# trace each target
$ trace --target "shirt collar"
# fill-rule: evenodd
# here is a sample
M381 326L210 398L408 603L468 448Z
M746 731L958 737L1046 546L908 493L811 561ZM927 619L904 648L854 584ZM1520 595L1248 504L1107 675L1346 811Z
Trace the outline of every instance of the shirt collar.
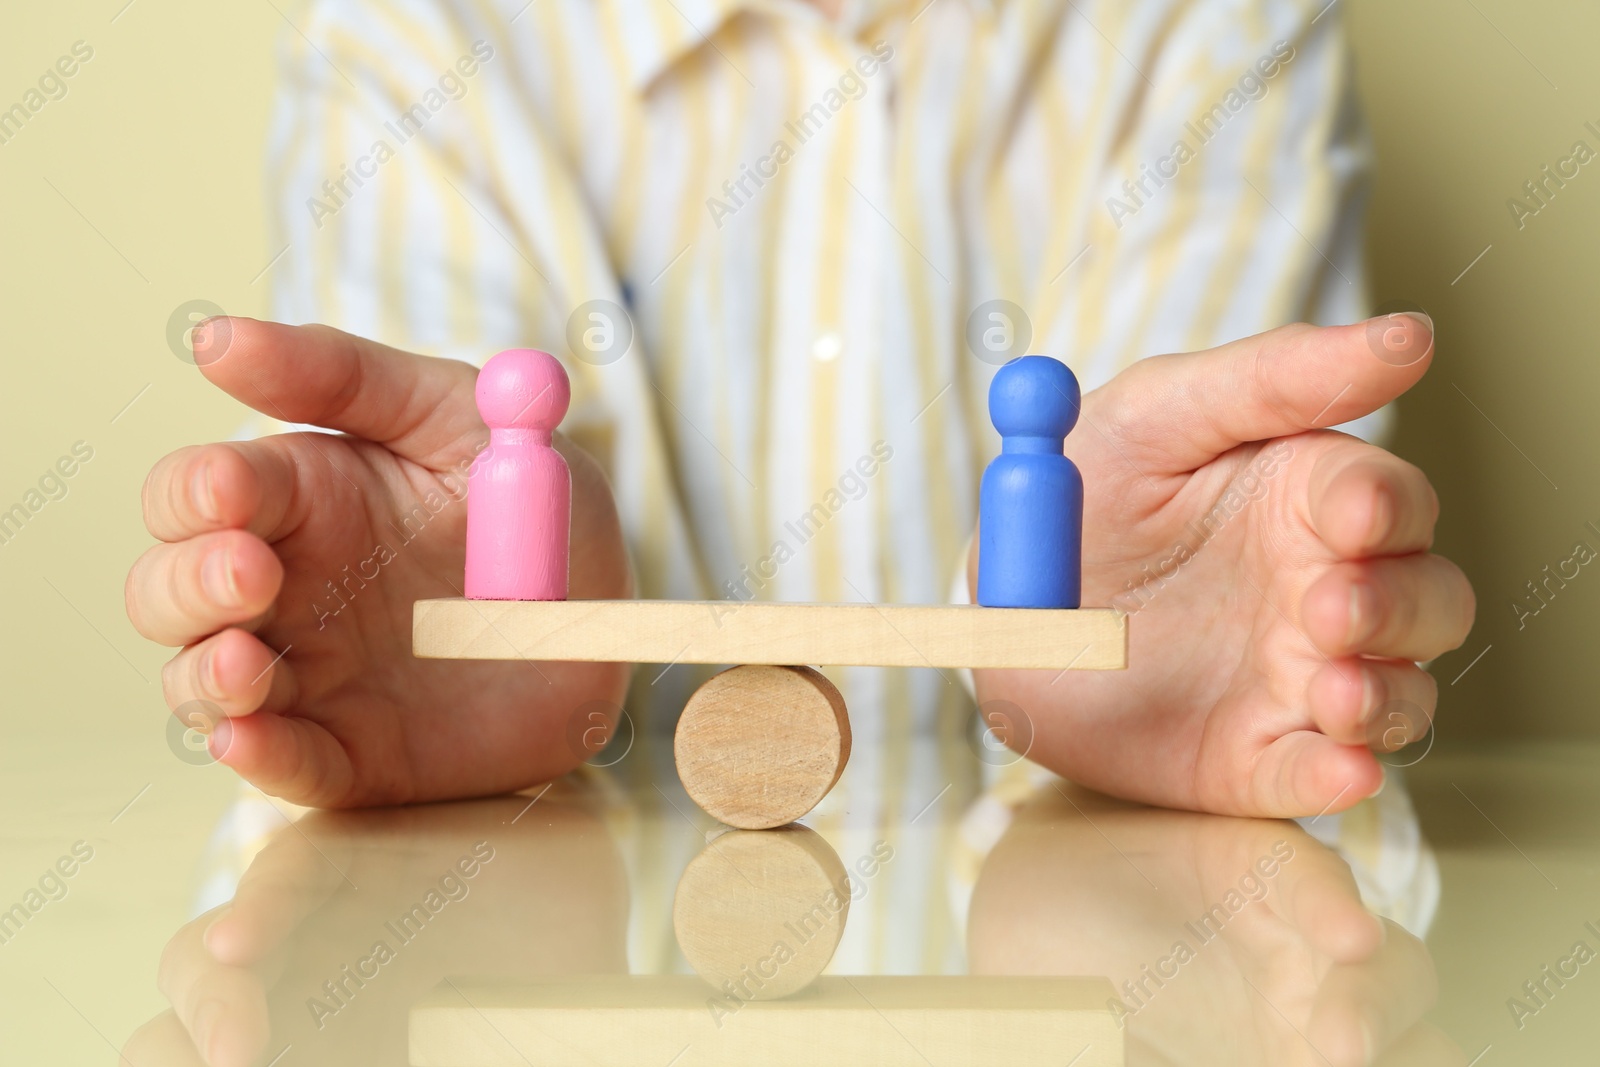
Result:
M728 20L741 11L769 8L769 0L601 0L613 25L620 33L631 86L640 92L685 55L704 45ZM873 24L898 7L917 12L930 0L846 0L850 25L858 27ZM999 0L966 0L975 10L987 16L997 6ZM958 0L931 0L939 3L962 2Z
M631 85L641 92L665 70L683 56L699 47L739 10L757 6L760 0L602 0L613 25L620 34Z

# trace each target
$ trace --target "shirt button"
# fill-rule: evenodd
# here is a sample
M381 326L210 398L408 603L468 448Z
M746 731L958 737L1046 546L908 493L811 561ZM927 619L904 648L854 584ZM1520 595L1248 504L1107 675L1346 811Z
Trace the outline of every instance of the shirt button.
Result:
M838 358L842 351L842 341L837 333L830 332L824 334L817 338L812 347L812 354L815 359L821 362L831 362Z

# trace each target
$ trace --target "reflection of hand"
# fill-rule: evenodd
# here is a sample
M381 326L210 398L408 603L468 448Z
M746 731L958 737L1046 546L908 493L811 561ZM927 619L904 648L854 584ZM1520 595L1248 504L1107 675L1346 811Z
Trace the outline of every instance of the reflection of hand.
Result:
M1129 1065L1192 1064L1340 1067L1375 1062L1448 1066L1465 1063L1461 1052L1421 1017L1437 995L1434 966L1421 940L1364 910L1346 863L1294 824L1126 807L1072 786L1069 801L1051 788L1026 805L984 863L968 917L972 973L1109 976L1124 1006Z
M407 1064L407 1010L447 976L518 978L552 974L626 972L626 877L602 824L570 791L556 785L529 810L527 797L357 813L315 812L279 832L252 862L231 902L182 927L169 942L159 968L159 987L174 1007L130 1038L125 1058L134 1065L185 1063L238 1067L270 1059L291 1044L295 1063ZM419 903L429 918L400 922ZM325 981L345 987L339 999L329 994Z
M1434 343L1430 328L1417 318L1398 317L1338 328L1287 327L1209 351L1144 359L1083 399L1081 426L1067 439L1067 452L1086 477L1082 603L1139 611L1130 631L1130 668L1121 672L977 671L979 698L1010 700L1033 718L1032 758L1075 781L1118 796L1192 810L1281 817L1340 810L1377 791L1383 772L1369 747L1386 751L1421 736L1437 702L1436 684L1415 663L1459 646L1473 623L1474 594L1459 568L1430 552L1438 499L1421 471L1381 449L1325 427L1367 414L1411 387L1427 368ZM1414 709L1407 731L1377 712L1394 700Z
M196 356L207 379L268 416L342 430L341 436L300 433L181 449L157 463L144 488L146 525L161 542L136 561L127 581L128 614L143 635L182 648L162 673L171 707L204 699L226 716L213 732L212 754L263 790L301 804L339 807L475 796L516 790L566 773L587 755L565 738L572 711L595 700L618 707L626 685L626 665L415 660L410 652L413 601L459 594L464 564L466 471L488 435L473 401L477 369L457 361L415 356L322 327L292 327L243 319L216 319L196 332ZM632 582L608 482L594 459L558 436L573 481L571 595L575 598L625 598Z

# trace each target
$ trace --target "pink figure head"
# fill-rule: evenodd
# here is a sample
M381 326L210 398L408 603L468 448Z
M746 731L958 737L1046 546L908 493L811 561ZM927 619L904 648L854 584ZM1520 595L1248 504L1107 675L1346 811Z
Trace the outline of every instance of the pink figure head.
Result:
M476 403L482 418L490 429L525 429L539 431L546 436L553 432L566 413L570 402L570 383L562 364L550 353L529 349L511 349L493 356L480 371L475 388Z

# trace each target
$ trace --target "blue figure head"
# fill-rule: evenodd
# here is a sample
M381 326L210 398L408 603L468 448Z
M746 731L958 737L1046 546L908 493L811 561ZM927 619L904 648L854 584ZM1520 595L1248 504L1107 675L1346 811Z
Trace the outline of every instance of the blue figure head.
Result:
M1078 421L1081 403L1081 390L1075 375L1065 364L1051 357L1038 355L1027 355L1009 361L995 373L989 393L989 410L992 423L1002 437L1031 437L1063 440Z

